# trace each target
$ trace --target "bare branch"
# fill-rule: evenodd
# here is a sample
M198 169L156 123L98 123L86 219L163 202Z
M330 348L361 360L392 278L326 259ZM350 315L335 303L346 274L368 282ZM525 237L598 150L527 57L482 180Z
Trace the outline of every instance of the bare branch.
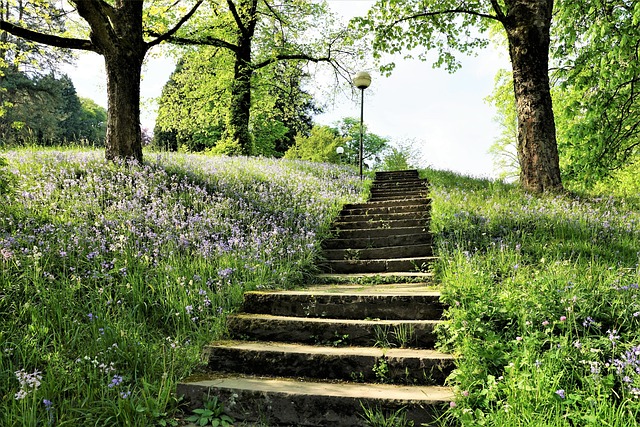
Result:
M425 12L418 13L411 15L403 17L391 23L386 27L392 27L400 23L420 18L433 17L442 15L453 14L471 15L483 18L501 21L500 17L471 10L463 9L448 9L448 10Z

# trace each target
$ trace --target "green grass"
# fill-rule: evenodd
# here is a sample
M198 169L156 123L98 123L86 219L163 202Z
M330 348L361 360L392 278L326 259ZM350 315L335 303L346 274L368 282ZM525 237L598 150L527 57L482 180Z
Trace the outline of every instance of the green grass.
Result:
M22 150L3 153L15 182L11 191L0 198L0 426L132 426L175 425L180 403L175 393L175 384L199 366L202 345L225 335L225 315L237 308L245 290L298 286L312 273L321 238L328 233L329 224L344 202L361 200L361 181L348 169L327 165L260 159L177 155L152 157L143 166L107 163L99 151L65 150Z
M436 272L442 284L443 298L450 306L447 325L440 330L440 347L458 354L457 368L449 380L457 395L446 422L455 420L466 426L636 426L640 419L640 294L639 290L640 210L636 199L587 196L531 196L509 185L457 176L448 172L422 171L432 182L433 224L440 259Z

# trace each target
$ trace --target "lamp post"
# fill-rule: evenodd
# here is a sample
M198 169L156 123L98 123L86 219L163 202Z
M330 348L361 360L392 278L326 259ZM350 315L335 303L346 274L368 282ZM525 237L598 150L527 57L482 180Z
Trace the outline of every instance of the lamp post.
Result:
M337 148L336 146L336 152L338 156L339 160L339 163L342 163L342 155L344 152L344 148L342 146L338 146Z
M369 73L365 72L359 72L352 78L354 86L361 90L361 104L360 127L359 156L359 165L360 179L363 180L363 117L364 95L364 90L370 86L371 82L371 77Z

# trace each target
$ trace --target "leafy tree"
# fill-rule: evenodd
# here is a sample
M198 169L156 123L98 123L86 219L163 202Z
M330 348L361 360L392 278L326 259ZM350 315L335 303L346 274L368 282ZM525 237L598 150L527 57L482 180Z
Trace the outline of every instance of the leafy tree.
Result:
M154 145L163 148L176 150L181 146L193 151L208 149L215 150L225 132L225 120L228 114L232 74L228 66L229 53L207 46L202 46L185 55L181 60L164 88L160 99ZM282 61L263 68L254 73L252 84L252 102L250 118L250 128L255 144L255 154L267 156L281 156L292 145L296 133L308 134L312 124L312 114L319 111L311 95L300 88L307 78L299 63Z
M557 41L552 52L555 67L552 74L558 82L554 102L556 107L563 172L569 179L590 185L636 159L640 153L640 63L640 32L638 28L640 21L640 2L620 0L596 0L587 2L575 0L565 0L558 3L554 31Z
M519 160L517 154L518 133L517 116L515 101L512 95L513 82L510 73L504 69L497 72L493 95L487 97L487 101L494 105L497 111L495 121L500 127L501 132L498 138L490 148L489 151L492 156L494 161L494 165L499 172L499 178L510 180L519 176L520 168Z
M414 140L404 140L390 145L385 151L381 166L383 170L393 171L398 170L414 169L420 167L420 156L419 151L417 148L418 143Z
M336 131L345 139L344 155L346 164L359 165L360 129L360 120L352 117L348 117L341 120L337 125ZM367 131L366 123L363 127L363 160L373 167L379 163L384 152L389 146L389 140Z
M62 48L83 50L95 52L103 56L107 75L108 115L106 146L106 159L127 158L142 161L142 139L140 127L140 81L142 65L147 52L153 47L165 41L190 19L204 0L188 2L191 6L188 10L183 2L177 2L160 0L154 1L138 1L116 0L112 2L100 1L68 0L68 3L73 6L86 25L84 37L62 36L58 28L51 28L47 25L27 25L15 17L0 16L0 29L20 38L34 42ZM36 16L47 16L44 7L49 2L24 2ZM155 26L153 33L158 35L149 41L145 40L145 35L151 33L151 26ZM183 13L180 18L175 16L179 13Z
M374 33L373 45L374 53L380 60L382 53L395 54L409 52L408 56L419 47L425 48L417 56L424 61L428 52L435 49L438 53L435 66L446 66L451 72L460 66L454 55L455 51L466 53L487 45L487 39L482 36L491 25L500 25L506 34L513 71L513 78L518 120L518 155L521 167L520 182L525 189L535 192L562 190L554 117L553 113L548 72L551 22L554 0L495 0L485 1L475 0L462 2L450 0L418 1L412 0L378 0L370 10L366 18L359 18L354 22L362 29ZM381 68L388 73L394 68L391 64Z
M106 135L107 110L90 99L86 98L80 98L81 108L81 113L78 131L78 139L86 141L93 145L100 146L104 146L104 142Z
M340 163L344 159L335 151L339 147L344 147L347 142L345 138L339 135L337 129L324 125L317 125L312 128L309 136L297 135L295 138L295 142L287 151L284 156L285 158L306 160L316 162Z
M324 62L330 64L336 73L347 79L350 73L346 66L347 60L358 55L358 48L348 47L350 39L344 29L332 30L333 18L328 14L326 2L287 1L269 2L262 0L220 0L209 3L211 19L199 21L197 28L170 37L171 42L210 46L214 48L212 55L220 55L219 51L224 50L232 73L229 79L229 102L224 127L224 141L217 144L217 149L223 149L231 153L254 154L254 143L250 130L252 99L252 86L256 72L280 61Z

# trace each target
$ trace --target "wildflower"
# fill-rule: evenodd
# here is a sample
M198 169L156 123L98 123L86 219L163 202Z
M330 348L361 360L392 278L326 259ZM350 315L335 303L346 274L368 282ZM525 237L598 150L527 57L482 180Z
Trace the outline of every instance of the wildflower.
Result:
M613 329L614 330L607 330L608 336L608 338L612 343L614 346L616 342L620 337L619 335L615 335L617 334L617 330Z
M90 321L93 321L97 319L97 316L93 315L92 313L88 313L87 317L88 317Z
M633 317L640 317L640 311L636 312L634 312L633 315Z
M583 322L583 326L586 328L590 327L590 326L594 325L595 322L594 321L589 315Z
M20 384L20 389L15 395L15 399L20 400L26 397L29 392L37 390L41 384L42 377L40 371L36 370L32 373L27 373L23 369L14 372L14 373Z
M455 408L457 406L455 402L453 401L451 401L449 405L451 409L452 408Z
M120 393L120 397L123 399L127 399L130 395L131 394L130 391L125 391Z
M534 364L536 368L539 368L540 367L542 363L541 361L537 359Z
M564 316L560 316L559 320L561 321L559 322L563 322L566 321L567 317L566 319L566 316L562 315Z
M549 325L549 321L546 320L542 322L543 327L544 326L548 326Z
M112 388L121 384L123 380L122 376L118 375L114 375L109 385L107 386L110 388Z
M559 389L554 393L562 399L565 399L565 390L561 389Z
M186 310L187 314L191 314L193 310L193 306L192 305L187 305L185 308L185 312Z
M520 336L518 336L514 339L516 339L516 341L522 341L523 338Z
M579 349L583 346L582 345L579 340L577 340L573 342L573 346L578 349Z
M47 399L43 399L43 403L45 406L46 411L50 411L52 409L53 405L51 401Z

